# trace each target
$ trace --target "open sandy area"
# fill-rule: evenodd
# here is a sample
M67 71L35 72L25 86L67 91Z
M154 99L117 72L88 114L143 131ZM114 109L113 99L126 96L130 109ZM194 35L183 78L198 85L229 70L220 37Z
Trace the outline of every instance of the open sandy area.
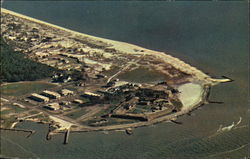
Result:
M188 84L184 84L178 87L179 92L180 90L180 95L179 97L182 103L183 103L183 107L182 110L193 109L191 108L199 104L202 100L202 98L204 91L203 87L201 85L192 83L186 83Z
M57 123L59 123L60 127L58 130L64 130L69 129L73 124L74 126L74 124L67 121L66 121L54 116L50 116L48 117Z

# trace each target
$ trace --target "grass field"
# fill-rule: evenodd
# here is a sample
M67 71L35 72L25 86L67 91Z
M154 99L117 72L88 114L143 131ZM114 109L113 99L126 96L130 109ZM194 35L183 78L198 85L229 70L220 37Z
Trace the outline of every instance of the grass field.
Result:
M140 67L131 71L120 74L117 78L123 80L131 82L145 83L150 82L162 81L166 80L167 76L163 74L156 71L153 71L143 67Z
M4 106L8 106L6 107L11 108L3 111L1 111L1 114L15 113L19 113L29 109L25 108L22 108L11 104L7 105Z
M114 125L125 124L137 122L139 121L137 120L124 119L118 118L106 118L107 121L103 122L101 122L100 121L104 118L96 118L98 119L93 119L86 121L80 122L84 125L92 126L93 127L103 126ZM99 122L100 122L101 123L97 123Z
M51 88L57 86L55 85L50 83L42 82L18 82L14 83L11 83L1 86L1 93L2 95L11 96L19 96L31 93L38 92L39 92L45 89Z
M86 109L81 109L81 110L67 114L66 116L72 118L72 119L76 119L80 117L88 112Z
M9 116L7 116L1 115L1 120L5 121L2 123L1 122L1 127L4 128L10 128L13 123L17 121L16 120L15 115Z

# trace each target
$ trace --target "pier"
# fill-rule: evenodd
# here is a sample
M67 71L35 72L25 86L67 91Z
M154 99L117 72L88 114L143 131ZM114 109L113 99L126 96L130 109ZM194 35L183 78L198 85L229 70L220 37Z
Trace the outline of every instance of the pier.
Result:
M68 144L69 137L70 131L70 129L67 129L66 133L65 131L64 144Z

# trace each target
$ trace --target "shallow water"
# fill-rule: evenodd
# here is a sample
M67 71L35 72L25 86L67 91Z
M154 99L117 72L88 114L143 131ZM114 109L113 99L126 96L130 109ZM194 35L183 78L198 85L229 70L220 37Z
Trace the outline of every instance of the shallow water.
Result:
M65 159L74 159L83 158L94 159L103 158L126 159L130 158L137 159L184 159L216 158L221 159L225 158L236 159L244 158L248 153L245 145L249 143L248 110L248 18L248 2L242 2L123 2L91 2L77 1L73 2L61 1L57 2L43 1L32 1L28 2L22 1L7 1L3 7L43 20L85 33L98 36L131 43L155 50L165 51L189 63L214 76L224 75L236 80L231 83L221 84L212 88L210 100L224 102L224 104L209 104L193 112L191 116L182 116L178 120L184 124L162 123L157 125L135 129L134 134L129 136L122 132L111 132L104 134L100 132L76 134L71 134L68 146L63 144L63 135L56 136L50 141L45 140L48 125L43 125L28 123L20 126L38 130L36 134L27 139L23 133L1 132L1 149L1 153L10 156L18 156L22 158L38 158L52 159L56 158ZM241 116L242 121L238 128L214 136L220 125L227 126L238 121Z

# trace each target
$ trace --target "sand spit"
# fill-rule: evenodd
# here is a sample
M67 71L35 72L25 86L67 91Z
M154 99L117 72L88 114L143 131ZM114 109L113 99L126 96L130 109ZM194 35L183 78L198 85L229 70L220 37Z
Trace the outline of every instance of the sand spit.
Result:
M188 74L189 74L196 78L193 79L201 81L205 85L215 85L222 82L228 82L232 80L228 79L214 79L204 73L196 68L184 62L179 59L172 56L168 55L164 52L160 52L147 49L131 44L125 42L121 42L102 38L89 35L74 31L52 24L39 20L30 17L2 8L1 7L1 12L19 17L33 22L51 27L71 34L71 37L76 37L86 38L93 41L100 42L106 44L110 46L109 48L111 48L117 50L122 53L131 54L138 54L142 56L148 55L153 56L158 59L160 59L165 63L170 64L177 69Z

